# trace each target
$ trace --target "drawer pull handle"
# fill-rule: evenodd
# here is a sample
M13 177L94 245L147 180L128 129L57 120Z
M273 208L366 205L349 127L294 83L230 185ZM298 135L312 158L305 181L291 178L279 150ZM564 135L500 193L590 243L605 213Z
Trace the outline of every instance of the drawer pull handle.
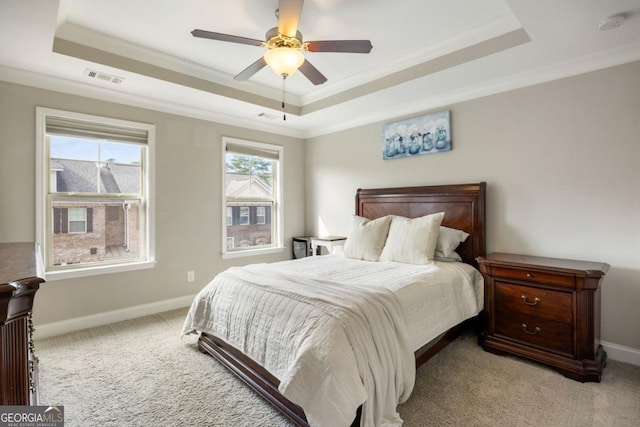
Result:
M524 303L531 306L534 306L541 302L540 298L538 298L536 297L533 302L528 301L527 297L524 295L521 296L521 297Z
M533 274L529 273L526 273L526 277L529 278L533 278Z
M541 331L542 330L538 327L535 327L534 331L529 331L527 328L527 324L523 323L522 326L524 332L531 335L535 335Z

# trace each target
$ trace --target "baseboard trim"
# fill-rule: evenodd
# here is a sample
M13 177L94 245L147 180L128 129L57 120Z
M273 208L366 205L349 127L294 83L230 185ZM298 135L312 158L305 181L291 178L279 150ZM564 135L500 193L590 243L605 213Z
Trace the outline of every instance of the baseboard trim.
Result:
M36 325L34 333L34 339L42 339L90 328L121 321L145 316L190 306L196 295L188 295L183 297L130 307L71 319L39 325Z
M616 344L603 341L601 341L601 344L607 353L608 359L614 360L638 366L640 366L640 349L637 349Z

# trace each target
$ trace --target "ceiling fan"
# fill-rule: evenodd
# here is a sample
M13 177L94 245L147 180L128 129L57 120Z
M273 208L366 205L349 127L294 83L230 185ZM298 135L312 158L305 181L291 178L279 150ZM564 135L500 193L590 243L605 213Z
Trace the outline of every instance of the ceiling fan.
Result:
M332 40L303 42L302 34L297 30L304 0L280 0L276 14L278 21L278 26L270 29L266 32L265 41L220 33L197 29L190 33L195 37L250 45L267 47L268 51L259 59L235 76L235 80L247 80L267 65L285 79L299 69L314 85L319 85L327 81L327 78L306 59L301 51L314 52L369 53L373 47L369 40Z

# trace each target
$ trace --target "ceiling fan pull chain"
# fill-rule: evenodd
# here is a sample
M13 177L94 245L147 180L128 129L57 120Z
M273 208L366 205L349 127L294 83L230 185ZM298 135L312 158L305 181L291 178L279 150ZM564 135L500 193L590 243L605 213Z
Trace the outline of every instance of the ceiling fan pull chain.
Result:
M285 99L285 83L287 75L285 74L283 74L282 87L282 104L283 116L283 120L286 121Z

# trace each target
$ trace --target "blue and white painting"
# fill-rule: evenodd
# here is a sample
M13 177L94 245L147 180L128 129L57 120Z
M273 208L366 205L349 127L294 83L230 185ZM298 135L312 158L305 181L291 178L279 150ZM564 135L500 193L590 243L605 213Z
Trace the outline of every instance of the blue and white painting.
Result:
M383 160L415 156L419 155L430 154L451 150L451 142L450 111L443 111L436 113L427 115L389 124L383 126Z

